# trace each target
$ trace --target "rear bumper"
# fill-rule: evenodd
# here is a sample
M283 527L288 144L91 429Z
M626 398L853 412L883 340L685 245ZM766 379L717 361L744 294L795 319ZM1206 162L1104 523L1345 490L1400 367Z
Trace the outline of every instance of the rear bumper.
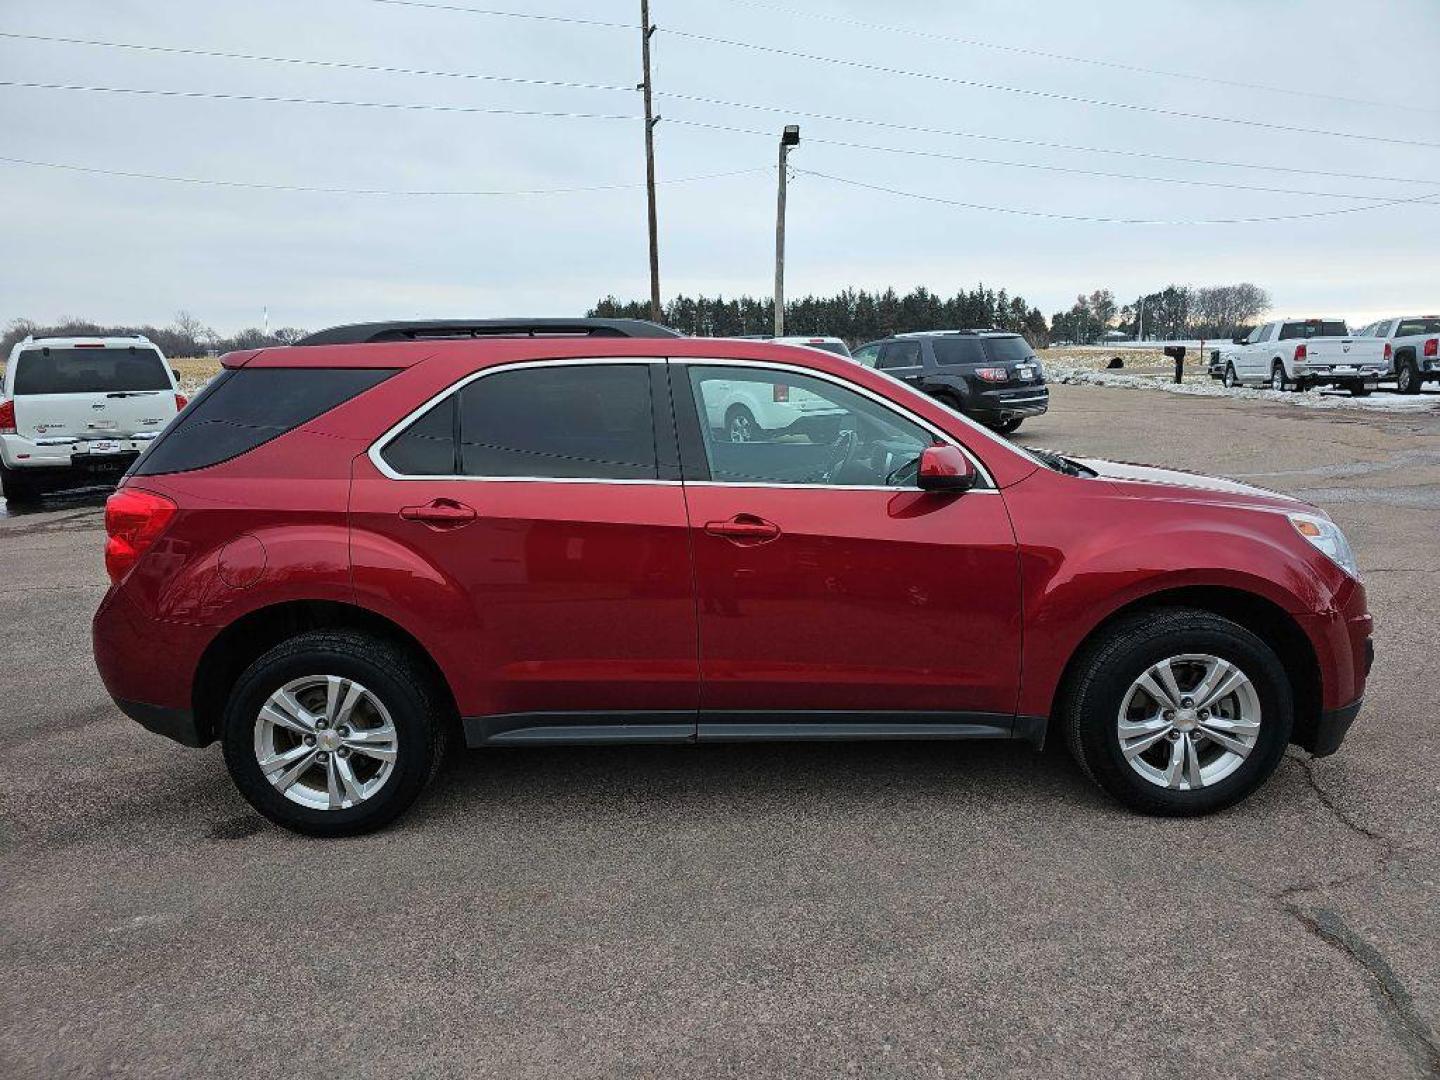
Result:
M199 748L214 742L214 737L208 733L202 735L191 710L162 707L118 698L114 698L115 703L125 715L150 731L189 747Z
M974 396L971 411L987 418L1006 419L1039 415L1048 411L1049 393L1048 387L1041 385L1014 389L982 391Z

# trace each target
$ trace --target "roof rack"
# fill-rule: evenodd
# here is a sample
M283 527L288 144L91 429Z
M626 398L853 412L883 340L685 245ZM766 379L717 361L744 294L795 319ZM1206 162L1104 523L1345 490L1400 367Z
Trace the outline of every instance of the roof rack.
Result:
M679 332L652 322L634 319L584 318L543 318L539 319L419 320L354 324L334 327L311 334L294 344L304 346L497 337L601 337L666 338L683 336Z

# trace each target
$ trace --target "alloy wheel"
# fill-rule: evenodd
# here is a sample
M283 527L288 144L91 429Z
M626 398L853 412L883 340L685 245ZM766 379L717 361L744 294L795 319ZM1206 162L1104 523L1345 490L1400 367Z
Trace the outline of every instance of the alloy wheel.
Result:
M736 413L730 420L728 429L729 441L733 443L746 443L754 441L754 423L746 413Z
M260 709L254 724L254 752L262 774L286 799L314 810L349 809L376 795L393 774L398 748L397 731L388 711L376 695L358 682L334 674L292 679L271 694Z
M1237 771L1256 746L1261 726L1261 711L1258 693L1250 678L1234 663L1209 654L1180 654L1153 664L1134 680L1122 698L1117 718L1117 737L1123 757L1136 773L1155 786L1177 790L1196 790L1216 784Z

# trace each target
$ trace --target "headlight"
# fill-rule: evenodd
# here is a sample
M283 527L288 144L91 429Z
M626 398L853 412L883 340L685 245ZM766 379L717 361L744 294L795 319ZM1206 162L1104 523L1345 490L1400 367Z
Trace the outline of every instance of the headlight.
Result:
M1359 578L1358 565L1353 551L1342 531L1328 518L1305 514L1289 514L1288 518L1295 530L1306 540L1352 577Z

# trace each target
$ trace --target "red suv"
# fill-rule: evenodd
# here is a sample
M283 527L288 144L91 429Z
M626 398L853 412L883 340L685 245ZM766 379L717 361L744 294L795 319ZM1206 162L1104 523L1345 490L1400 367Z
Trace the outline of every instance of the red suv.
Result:
M891 377L816 350L757 342L681 338L646 322L580 322L377 324L328 330L292 347L228 354L222 372L141 456L106 508L108 592L94 619L96 663L117 706L144 726L195 748L219 741L238 789L267 818L305 832L340 835L377 827L404 811L432 774L452 733L472 747L580 743L876 739L1018 739L1040 747L1053 723L1085 771L1114 797L1142 813L1199 814L1235 803L1265 781L1292 741L1317 755L1335 752L1358 710L1371 658L1371 619L1349 544L1325 514L1290 497L1180 472L1077 460L1020 448ZM769 401L771 426L734 439L724 423L728 401Z

